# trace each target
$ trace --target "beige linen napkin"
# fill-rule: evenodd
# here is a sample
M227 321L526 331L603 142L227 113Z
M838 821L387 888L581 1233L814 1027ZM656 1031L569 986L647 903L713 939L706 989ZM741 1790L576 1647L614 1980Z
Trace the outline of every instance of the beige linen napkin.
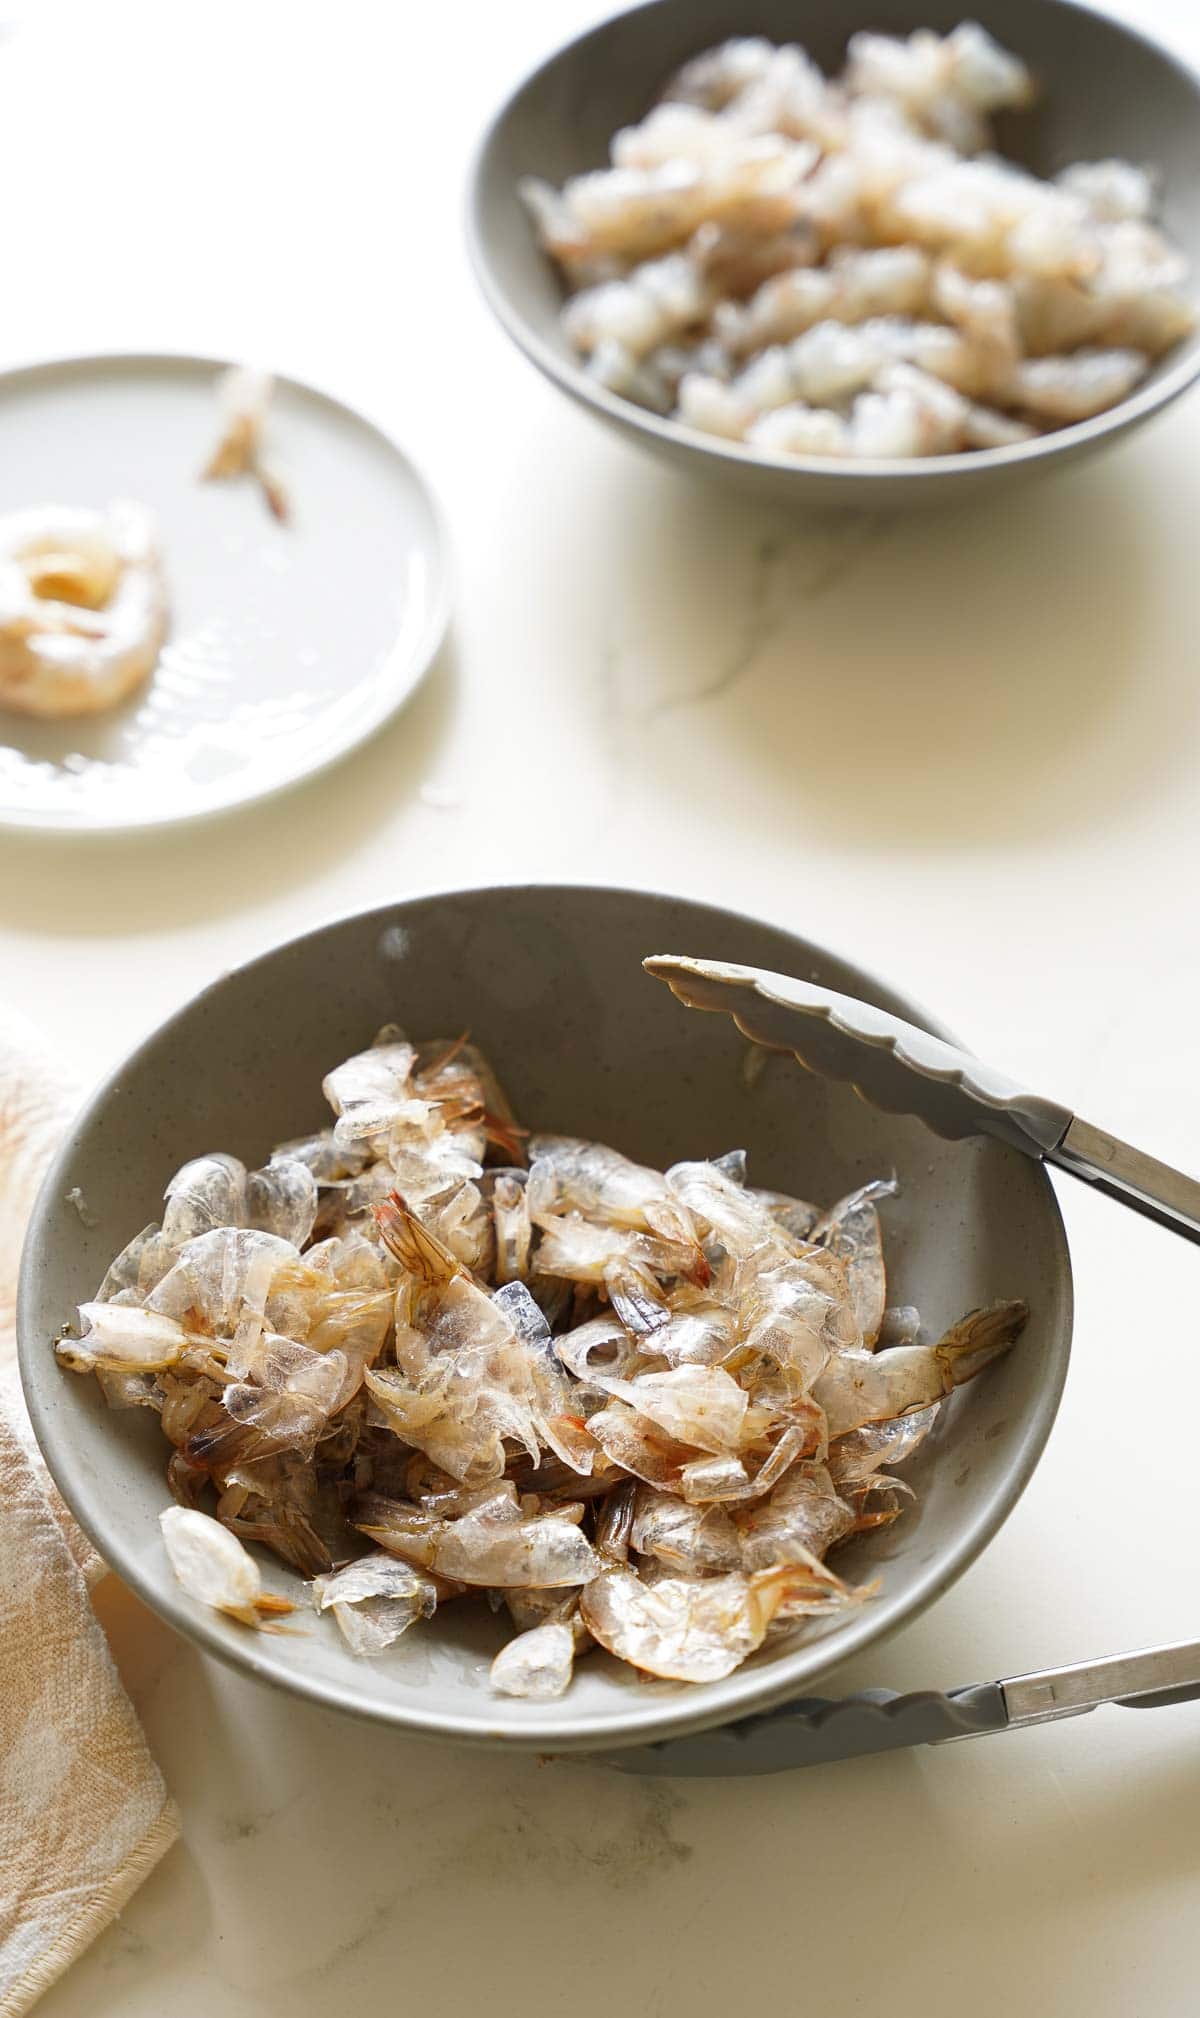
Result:
M69 1086L32 1031L0 1011L0 2018L22 2014L114 1917L176 1836L179 1824L88 1600L88 1583L105 1570L63 1506L36 1454L15 1373L15 1283L21 1239L28 1212L58 1133L75 1104Z

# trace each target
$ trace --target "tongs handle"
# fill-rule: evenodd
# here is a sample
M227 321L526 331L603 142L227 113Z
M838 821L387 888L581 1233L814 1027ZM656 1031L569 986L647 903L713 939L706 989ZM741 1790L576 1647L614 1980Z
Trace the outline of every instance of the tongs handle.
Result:
M683 956L661 955L643 962L686 1006L729 1014L750 1040L787 1053L820 1075L851 1083L863 1098L888 1111L915 1115L943 1137L987 1134L1062 1168L1190 1239L1200 1242L1200 1181L1137 1150L1053 1102L1034 1096L961 1049L869 1004L786 976ZM1171 1644L940 1693L869 1691L842 1699L804 1698L730 1726L612 1756L610 1762L634 1773L665 1775L729 1775L773 1772L919 1744L937 1744L1086 1713L1103 1704L1151 1708L1200 1698L1200 1641Z
M1046 1154L1046 1160L1186 1238L1200 1244L1200 1181L1139 1150L1076 1116L1058 1144Z
M1151 1709L1200 1698L1200 1640L1147 1649L940 1693L868 1691L840 1699L808 1698L718 1729L609 1756L607 1763L640 1775L688 1777L739 1776L779 1772L887 1750L940 1744L1084 1714L1104 1704Z

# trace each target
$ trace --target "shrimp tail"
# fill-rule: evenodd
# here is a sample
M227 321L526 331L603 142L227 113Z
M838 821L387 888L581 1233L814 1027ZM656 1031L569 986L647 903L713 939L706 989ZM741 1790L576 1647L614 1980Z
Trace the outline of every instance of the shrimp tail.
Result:
M459 1275L465 1276L467 1272L459 1260L416 1215L399 1192L393 1190L375 1209L375 1217L385 1246L410 1275L431 1286L443 1285Z

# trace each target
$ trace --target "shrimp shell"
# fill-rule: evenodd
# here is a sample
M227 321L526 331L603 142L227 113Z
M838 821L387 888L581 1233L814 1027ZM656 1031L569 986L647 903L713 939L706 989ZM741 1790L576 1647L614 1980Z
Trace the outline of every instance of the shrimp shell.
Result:
M829 1572L815 1572L806 1564L788 1564L749 1574L734 1572L698 1580L665 1577L648 1584L631 1569L609 1569L584 1588L580 1600L580 1613L590 1633L608 1650L646 1672L668 1679L706 1683L724 1678L761 1645L774 1618L788 1604L797 1616L807 1604L812 1610L829 1610L852 1598Z
M269 406L274 390L274 377L269 373L250 366L231 367L216 383L221 432L201 475L204 481L224 480L246 473L256 478L269 510L276 519L285 523L290 517L290 504L284 484L266 457L265 438Z
M601 1570L602 1562L576 1524L556 1513L524 1519L511 1500L498 1496L454 1520L444 1520L401 1505L372 1501L359 1508L355 1524L383 1547L426 1571L472 1586L549 1588L585 1584Z
M648 1672L693 1681L728 1673L767 1639L863 1599L820 1560L840 1540L897 1519L912 1489L892 1469L918 1449L945 1395L1012 1343L1025 1313L1016 1303L974 1313L932 1347L916 1344L916 1313L887 1312L878 1205L895 1181L868 1183L824 1212L790 1195L750 1188L744 1150L655 1171L604 1145L548 1134L530 1139L531 1167L481 1168L481 1155L521 1156L526 1139L483 1056L463 1038L413 1045L392 1027L327 1076L335 1127L280 1150L257 1172L221 1153L193 1158L168 1185L163 1224L145 1227L111 1263L99 1296L80 1307L81 1333L56 1342L64 1367L95 1373L111 1406L156 1409L169 1450L166 1543L191 1594L261 1628L288 1602L268 1596L242 1543L261 1544L303 1578L354 1654L377 1658L438 1605L474 1592L521 1630L493 1664L494 1688L533 1700L560 1694L593 1638ZM960 418L970 402L909 364L885 363L876 394Z
M969 1315L933 1346L898 1346L880 1354L843 1355L833 1360L813 1387L813 1398L825 1411L831 1440L873 1422L884 1421L926 1408L975 1375L1012 1345L1029 1316L1027 1306L1021 1301L1000 1302Z
M187 1595L250 1626L260 1626L263 1613L292 1611L291 1603L265 1596L258 1566L239 1541L220 1522L196 1510L172 1504L159 1515L160 1530L171 1567Z

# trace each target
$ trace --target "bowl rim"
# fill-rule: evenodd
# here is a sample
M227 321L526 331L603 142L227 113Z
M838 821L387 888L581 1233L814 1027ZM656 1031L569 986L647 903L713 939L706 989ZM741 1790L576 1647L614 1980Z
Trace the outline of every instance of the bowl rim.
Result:
M78 1138L153 1046L216 996L234 978L267 968L280 954L344 928L375 921L382 931L415 905L465 897L481 900L520 896L590 895L621 902L692 905L720 913L732 923L782 934L836 963L870 995L889 995L911 1019L952 1044L961 1042L947 1026L890 983L830 948L753 913L646 886L515 879L490 884L434 886L348 912L340 912L223 970L160 1021L105 1073L71 1121L38 1190L28 1222L19 1271L17 1306L18 1365L24 1397L39 1448L61 1497L106 1563L160 1618L227 1665L294 1695L415 1736L522 1751L608 1754L691 1734L772 1709L797 1697L813 1675L889 1638L943 1595L995 1537L1033 1474L1056 1419L1069 1366L1074 1309L1072 1264L1058 1199L1044 1165L1035 1165L1050 1244L1057 1252L1059 1295L1049 1361L1050 1377L1038 1391L1004 1475L947 1549L924 1568L894 1615L881 1626L869 1605L837 1632L835 1650L820 1658L824 1640L800 1640L766 1667L742 1667L721 1682L632 1709L598 1727L587 1716L505 1725L505 1704L497 1699L491 1721L436 1707L384 1706L358 1696L350 1684L281 1670L261 1657L259 1638L188 1598L163 1561L148 1563L143 1553L106 1525L99 1496L75 1472L71 1440L56 1419L53 1382L63 1377L45 1338L35 1331L32 1309L38 1297L44 1220L63 1192Z
M1200 330L1190 350L1112 408L1024 442L939 456L870 458L787 456L729 441L651 412L595 383L572 359L562 357L521 314L495 275L483 221L488 183L488 159L520 99L565 57L609 32L619 23L677 6L679 0L640 0L638 5L614 11L554 48L511 86L478 141L467 174L465 231L469 260L484 299L502 328L529 360L564 392L606 420L632 433L642 432L665 448L683 448L710 462L740 471L764 470L826 479L832 485L851 486L859 479L929 483L935 478L1040 463L1123 431L1170 404L1200 378ZM1200 118L1200 71L1185 56L1154 36L1086 0L1038 0L1045 8L1104 25L1168 65L1192 92Z

